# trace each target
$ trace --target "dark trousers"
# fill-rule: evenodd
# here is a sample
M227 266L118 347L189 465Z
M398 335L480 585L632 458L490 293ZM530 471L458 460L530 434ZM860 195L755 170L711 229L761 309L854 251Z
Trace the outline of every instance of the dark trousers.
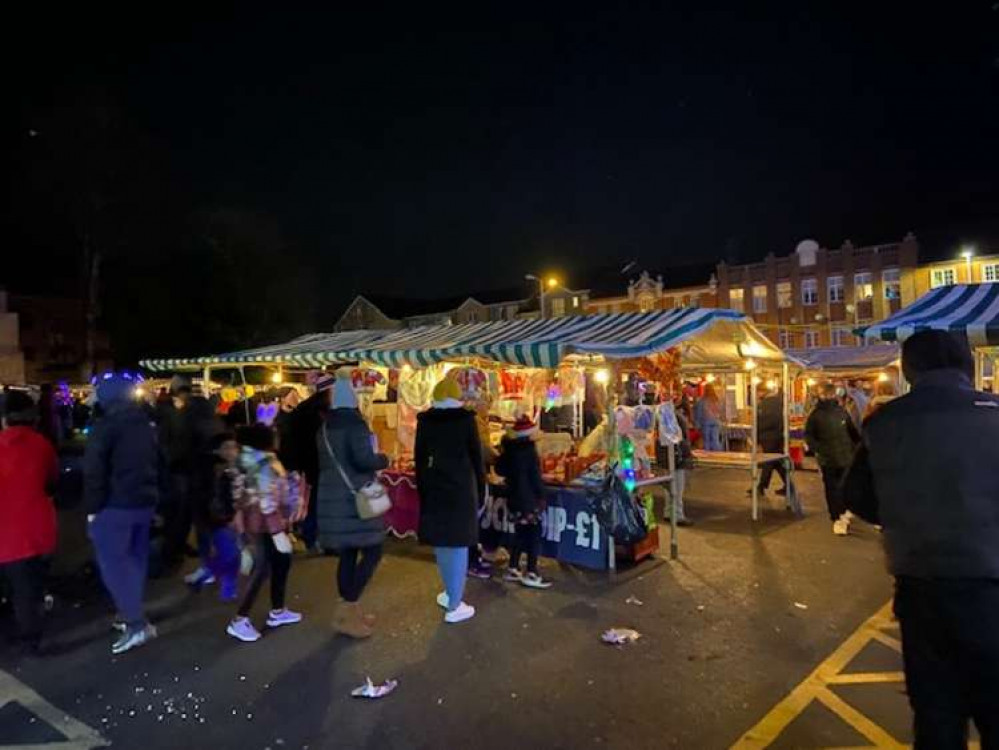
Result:
M170 494L162 508L162 513L164 524L163 532L162 561L165 566L172 567L182 562L192 521L192 515L190 503L190 486L189 477L186 472L172 472L170 478Z
M95 516L89 527L89 534L95 548L96 557L103 581L113 600L120 616L131 629L140 628L145 625L143 600L148 569L150 530L153 513L153 508L106 508Z
M41 639L44 589L47 561L41 555L0 565L0 575L7 581L10 591L11 599L18 628L18 637L24 641L37 643Z
M980 735L982 750L999 750L999 580L973 579L919 579L900 577L896 579L894 607L901 629L907 690L914 714L915 750L948 750L967 747L969 719L973 719Z
M839 467L821 467L821 472L827 505L831 520L836 521L847 511L843 494L843 482L847 469Z
M382 544L360 548L346 548L340 550L337 574L337 580L339 595L345 602L353 603L359 600L380 562L383 550Z
M516 524L515 529L514 546L511 551L509 568L519 568L521 556L526 553L527 559L527 571L531 573L537 573L537 564L541 546L541 523L530 523L526 524Z
M318 517L317 513L318 507L318 483L310 484L309 504L306 517L301 522L300 529L302 540L308 549L314 548L318 539Z
M779 461L767 462L760 467L760 475L758 487L761 492L768 490L771 482L773 473L776 472L780 477L783 482L784 489L788 487L788 474L785 462L783 460Z
M254 534L252 552L254 559L254 565L250 580L237 612L240 617L248 616L265 581L271 579L271 609L276 610L284 609L285 603L286 587L291 565L291 555L280 552L275 546L272 536L268 533Z
M211 552L207 559L207 568L225 585L234 586L239 572L240 562L240 551L237 534L231 527L225 526L214 530L211 534Z

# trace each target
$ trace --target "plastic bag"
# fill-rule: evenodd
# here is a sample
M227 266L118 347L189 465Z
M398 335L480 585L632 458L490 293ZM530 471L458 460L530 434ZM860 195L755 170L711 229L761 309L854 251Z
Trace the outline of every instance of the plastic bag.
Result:
M644 509L626 488L616 472L616 467L611 467L602 489L592 502L593 510L601 524L613 538L615 542L623 544L633 544L645 538L648 533Z

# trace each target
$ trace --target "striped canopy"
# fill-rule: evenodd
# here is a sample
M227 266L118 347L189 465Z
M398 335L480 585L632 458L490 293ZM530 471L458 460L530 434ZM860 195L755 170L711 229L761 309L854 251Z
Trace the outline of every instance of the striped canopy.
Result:
M999 346L999 284L991 283L945 286L932 290L907 307L899 311L882 322L857 331L870 341L903 341L918 331L930 329L944 330L965 334L972 346Z
M468 357L480 357L508 364L535 367L554 367L569 355L594 355L609 358L622 358L644 356L683 344L684 362L689 365L737 365L749 356L764 361L783 361L783 354L741 313L726 309L682 308L639 314L600 315L433 326L384 331L358 331L304 336L283 344L218 355L181 359L151 359L140 362L144 368L154 371L201 368L206 366L232 364L274 364L313 368L336 363L363 361L394 368L407 364L417 367Z

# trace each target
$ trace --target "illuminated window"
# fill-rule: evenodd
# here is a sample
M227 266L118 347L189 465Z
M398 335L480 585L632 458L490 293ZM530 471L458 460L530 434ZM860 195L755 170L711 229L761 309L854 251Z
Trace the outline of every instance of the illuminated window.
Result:
M805 348L817 348L819 345L819 331L812 329L805 330L804 341Z
M553 317L560 317L565 316L566 312L565 298L556 298L551 300L551 313Z
M827 279L827 288L828 302L833 303L839 303L843 302L845 297L844 288L844 281L842 276L829 276Z
M992 264L982 264L982 276L984 281L989 282L995 282L999 281L999 264L994 263Z
M873 299L873 287L872 274L869 272L856 273L854 278L855 290L855 299L859 302Z
M763 285L758 285L753 287L753 313L765 313L767 308L767 288Z
M802 304L806 306L814 306L818 304L818 286L816 278L806 278L801 281Z
M944 286L952 285L956 283L956 277L955 268L945 268L933 269L931 272L931 288L936 288Z
M791 331L783 329L779 331L779 347L784 350L793 348L793 335Z
M901 295L900 270L896 268L891 269L885 269L882 273L882 279L884 291L884 297L889 300L896 299L900 299Z
M573 296L573 307L577 309L580 305L580 298L577 296Z
M745 312L744 297L744 290L740 288L738 289L731 289L729 292L729 305L730 309L740 312Z
M837 347L850 345L852 334L849 329L837 327L832 329L831 334L831 345Z
M648 295L643 295L638 299L639 307L639 311L644 313L650 311L654 309L654 298Z
M792 286L790 282L778 282L776 287L777 301L777 306L782 309L791 308L793 305L793 301Z

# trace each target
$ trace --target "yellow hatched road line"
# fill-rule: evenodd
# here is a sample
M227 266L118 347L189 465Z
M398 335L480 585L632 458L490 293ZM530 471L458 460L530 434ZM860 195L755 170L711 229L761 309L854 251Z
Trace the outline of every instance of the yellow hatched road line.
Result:
M895 750L907 747L865 715L829 689L828 685L867 684L887 684L904 682L904 674L900 672L847 672L843 671L868 643L876 641L900 653L901 642L883 631L894 626L889 601L854 632L826 659L753 727L731 746L731 750L762 750L772 744L794 719L815 701L822 704L871 743L867 748L886 748ZM860 750L860 748L841 748L838 750Z

